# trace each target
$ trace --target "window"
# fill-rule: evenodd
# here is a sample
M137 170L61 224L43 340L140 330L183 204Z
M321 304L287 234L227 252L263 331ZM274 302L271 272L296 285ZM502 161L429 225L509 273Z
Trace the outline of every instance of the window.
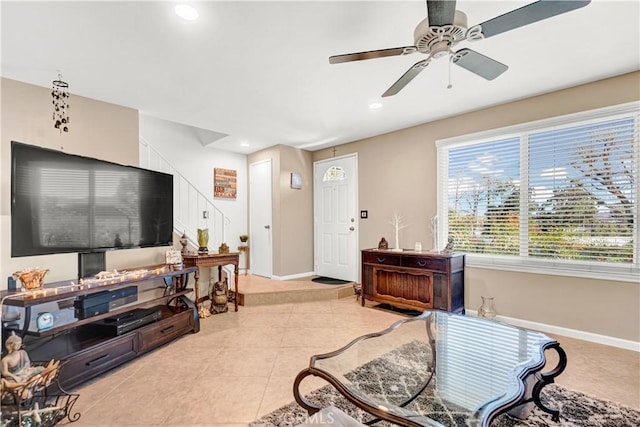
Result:
M346 172L343 167L337 166L331 166L325 173L323 177L323 182L334 181L341 181L346 179Z
M607 277L623 280L638 280L639 266L639 198L640 188L638 128L639 114L638 102L626 105L568 116L438 142L438 246L442 248L447 237L453 237L456 251L468 253L468 265L535 271L592 277Z

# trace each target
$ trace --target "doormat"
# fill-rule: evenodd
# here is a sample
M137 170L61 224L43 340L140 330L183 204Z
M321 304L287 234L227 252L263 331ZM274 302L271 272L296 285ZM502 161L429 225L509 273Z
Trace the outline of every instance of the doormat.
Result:
M312 279L313 282L331 285L341 285L351 283L351 281L348 281L337 279L332 278L324 276L320 276Z

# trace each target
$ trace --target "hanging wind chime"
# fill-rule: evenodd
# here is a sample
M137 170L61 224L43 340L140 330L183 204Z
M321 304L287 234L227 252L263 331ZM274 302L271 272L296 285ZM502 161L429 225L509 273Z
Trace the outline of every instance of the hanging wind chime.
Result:
M62 80L62 76L58 72L58 79L53 81L52 94L53 101L52 101L54 109L53 114L54 127L62 132L68 132L69 130L68 123L69 125L69 100L68 83Z

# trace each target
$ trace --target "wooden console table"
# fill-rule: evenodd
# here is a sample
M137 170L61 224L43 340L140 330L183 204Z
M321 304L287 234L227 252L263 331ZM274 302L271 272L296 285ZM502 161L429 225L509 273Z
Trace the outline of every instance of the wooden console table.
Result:
M205 301L209 300L209 295L200 298L199 285L199 271L200 267L213 267L218 266L218 280L222 280L222 267L225 265L234 265L234 306L236 313L238 310L238 288L239 266L239 252L230 252L232 253L222 254L215 253L192 255L183 255L183 262L185 267L198 267L194 275L195 283L195 298L196 306Z
M418 252L409 250L395 251L372 249L362 250L362 305L365 306L365 300L380 302L407 309L413 309L421 311L433 309L448 311L459 313L464 313L464 276L465 254L459 254L428 252Z

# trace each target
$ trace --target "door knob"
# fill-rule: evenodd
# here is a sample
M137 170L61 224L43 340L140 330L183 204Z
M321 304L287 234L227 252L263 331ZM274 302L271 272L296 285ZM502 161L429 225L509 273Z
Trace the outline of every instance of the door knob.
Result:
M349 228L350 231L354 231L355 230L355 226L354 228L353 226Z
M264 228L266 229L270 229L270 225L265 225Z

